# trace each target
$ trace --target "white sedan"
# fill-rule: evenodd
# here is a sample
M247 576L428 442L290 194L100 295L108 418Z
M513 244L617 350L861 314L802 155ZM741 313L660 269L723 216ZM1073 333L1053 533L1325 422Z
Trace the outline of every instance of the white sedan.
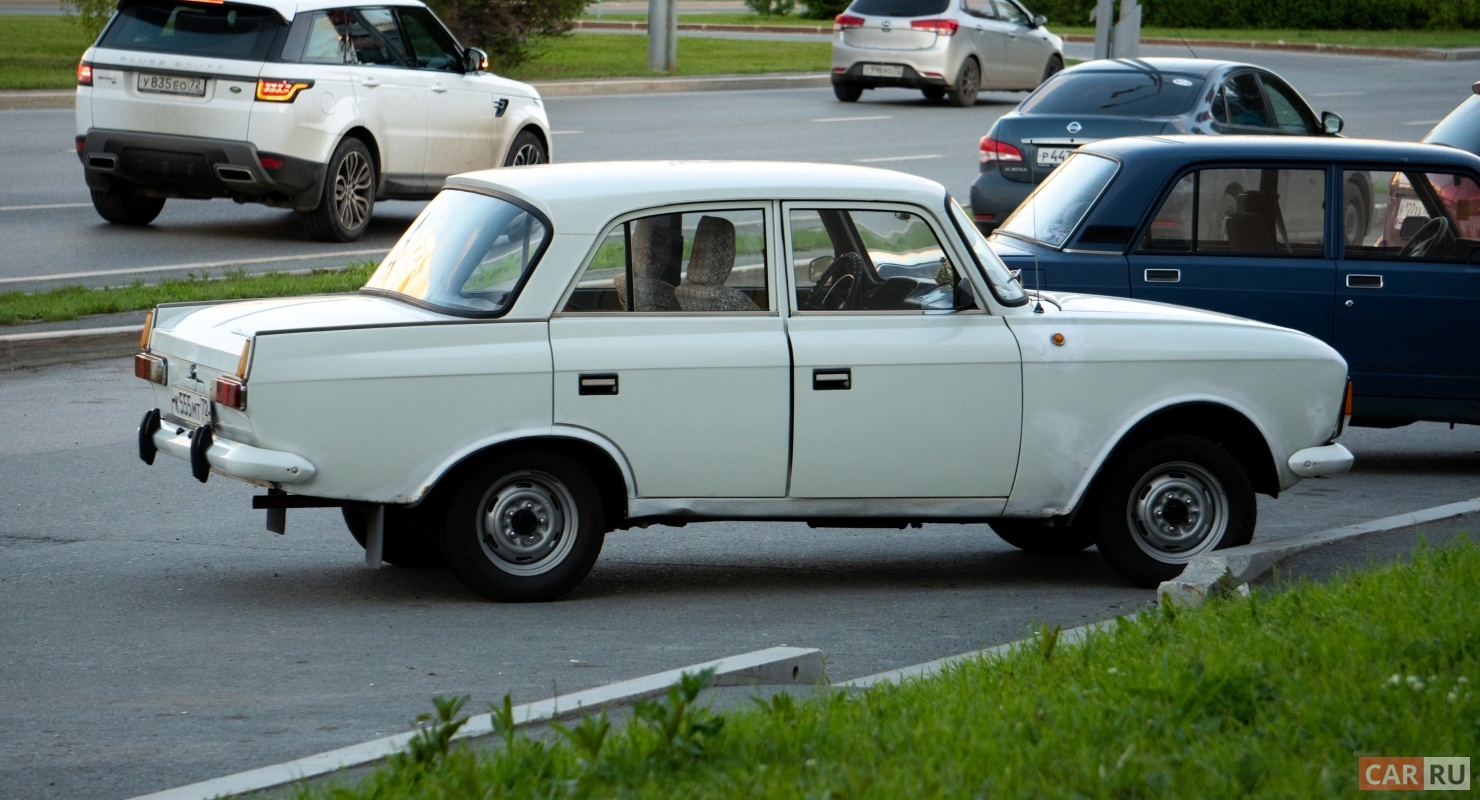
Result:
M1343 429L1347 365L1332 348L1305 334L1256 322L1166 305L1085 295L1034 295L1017 284L942 185L878 169L811 164L627 162L517 168L453 176L357 294L159 307L150 318L135 373L154 384L156 402L140 428L140 455L149 464L162 452L186 461L201 482L214 473L266 487L253 503L281 533L288 508L337 505L373 565L445 563L468 587L498 601L549 600L577 586L594 562L608 530L700 520L796 520L836 526L987 522L1011 544L1038 552L1074 552L1094 544L1129 579L1147 585L1175 576L1195 554L1249 542L1255 528L1255 492L1275 496L1305 477L1345 472L1353 459L1334 439Z

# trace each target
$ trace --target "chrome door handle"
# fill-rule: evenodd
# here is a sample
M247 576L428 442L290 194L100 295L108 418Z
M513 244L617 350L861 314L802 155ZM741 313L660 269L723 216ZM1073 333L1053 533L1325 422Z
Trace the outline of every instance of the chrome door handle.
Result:
M1163 269L1146 269L1144 272L1144 280L1149 283L1152 282L1162 282L1175 283L1180 282L1180 269Z
M615 395L619 393L618 377L617 373L603 373L601 374L583 374L579 375L578 391L579 395Z
M843 368L841 369L813 369L813 389L817 391L836 390L851 390L851 368Z
M1371 274L1347 274L1345 283L1347 288L1378 289L1383 288L1383 276Z

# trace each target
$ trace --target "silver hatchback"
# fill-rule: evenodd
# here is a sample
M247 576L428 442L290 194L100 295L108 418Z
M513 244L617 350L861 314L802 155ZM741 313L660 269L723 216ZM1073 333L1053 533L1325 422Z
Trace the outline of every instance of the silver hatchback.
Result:
M835 95L842 102L856 102L865 88L902 87L919 89L928 100L947 98L957 107L973 106L980 90L1030 90L1064 67L1062 39L1046 30L1046 18L1033 15L1016 0L856 0L835 19L831 77Z

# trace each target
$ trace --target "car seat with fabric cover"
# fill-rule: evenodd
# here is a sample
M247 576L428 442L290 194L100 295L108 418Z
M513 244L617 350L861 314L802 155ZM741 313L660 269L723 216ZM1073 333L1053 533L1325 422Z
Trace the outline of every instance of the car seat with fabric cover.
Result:
M662 279L677 252L681 259L682 235L677 225L671 223L668 215L635 220L631 225L631 271L634 278L632 294L636 312L681 311L674 285ZM617 275L613 282L620 303L625 310L628 299L627 275Z
M724 284L733 269L736 255L735 230L733 223L721 217L703 216L699 221L694 237L688 269L684 279L675 291L679 305L683 311L759 311L758 306L744 292Z
M1246 191L1237 195L1235 212L1229 216L1226 225L1230 253L1272 253L1278 251L1272 203L1267 196L1257 191Z

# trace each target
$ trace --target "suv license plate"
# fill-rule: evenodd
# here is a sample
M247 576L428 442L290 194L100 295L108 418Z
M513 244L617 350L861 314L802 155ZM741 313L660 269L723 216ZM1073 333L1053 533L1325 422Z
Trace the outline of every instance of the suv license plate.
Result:
M903 66L894 65L865 64L862 68L862 75L869 77L899 78L903 76Z
M205 78L199 77L186 77L146 73L140 73L137 77L137 87L140 92L196 97L203 97L205 93Z
M211 402L209 398L202 394L174 386L172 395L170 412L172 416L192 424L198 427L211 422Z
M1041 147L1037 150L1036 160L1037 166L1056 166L1062 163L1074 152L1075 148L1045 148Z

